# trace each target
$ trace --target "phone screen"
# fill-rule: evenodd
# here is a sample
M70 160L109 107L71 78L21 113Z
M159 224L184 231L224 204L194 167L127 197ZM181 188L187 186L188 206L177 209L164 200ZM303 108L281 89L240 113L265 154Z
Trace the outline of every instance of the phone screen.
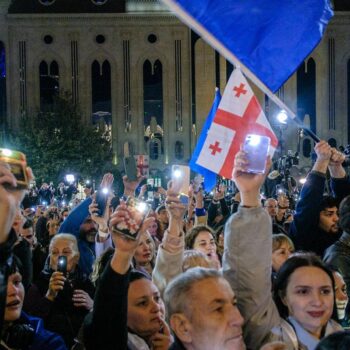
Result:
M245 139L243 149L247 153L248 163L247 168L247 172L254 173L265 173L265 168L266 158L268 154L270 143L270 138L266 136L256 135L252 134L248 134Z
M98 210L96 213L96 215L100 216L104 216L103 215L105 211L108 197L108 191L106 190L101 189L99 190L98 190L96 195L96 199L95 199L98 206Z
M181 194L188 196L188 194L190 183L190 169L188 166L182 165L173 165L172 168L172 184L174 191L175 191Z
M116 231L127 236L132 239L136 240L138 236L139 231L142 225L144 220L147 216L150 210L150 206L145 202L137 199L133 197L129 197L126 203L129 214L129 217L122 222L116 225L115 228Z
M67 257L65 256L59 256L58 259L57 267L57 271L62 272L64 274L66 274L67 270Z
M125 173L129 181L136 181L137 179L137 170L136 161L134 157L133 156L129 156L124 158L124 165Z

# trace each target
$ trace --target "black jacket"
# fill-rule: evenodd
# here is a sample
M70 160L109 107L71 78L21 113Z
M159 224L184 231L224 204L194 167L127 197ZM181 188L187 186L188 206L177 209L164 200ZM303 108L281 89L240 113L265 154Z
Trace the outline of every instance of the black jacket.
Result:
M48 288L52 270L43 270L38 280L33 283L25 297L23 309L32 315L43 319L45 328L61 335L64 339L69 349L72 345L74 340L88 312L85 308L74 307L72 299L74 289L79 289L83 290L89 294L92 299L94 296L94 287L88 277L80 272L79 270L69 276L66 281L63 290L59 292L57 298L52 302L45 297Z
M329 247L326 251L324 256L324 260L326 263L331 265L338 269L344 280L346 284L348 292L350 289L350 234L344 232L338 241Z
M320 173L311 171L308 176L306 182L301 191L300 198L297 204L293 222L290 227L289 235L293 242L297 251L298 250L311 251L322 257L326 249L338 240L341 234L330 234L324 231L319 228L319 217L321 210L321 204L325 188L326 176ZM343 179L331 179L331 186L333 190L333 195L340 200L350 193L349 180L347 177Z

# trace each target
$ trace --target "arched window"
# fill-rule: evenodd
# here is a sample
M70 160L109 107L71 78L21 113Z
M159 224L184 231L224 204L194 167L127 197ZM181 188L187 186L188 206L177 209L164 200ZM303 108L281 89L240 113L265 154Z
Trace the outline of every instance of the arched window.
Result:
M55 96L57 96L59 92L59 67L56 61L52 61L49 66L46 61L42 61L39 66L40 86L40 110L46 110L53 106Z
M307 62L302 64L298 69L297 74L297 109L299 118L303 121L305 115L308 114L310 117L310 127L312 131L316 132L316 65L314 60L311 57Z
M149 143L149 154L151 159L154 160L158 159L161 153L161 143L159 139L155 138L153 139L151 139Z
M304 138L302 148L303 156L307 158L310 158L312 149L311 142L312 141L308 138Z
M0 124L4 126L5 124L7 107L6 100L6 55L4 43L0 41Z
M175 146L175 158L179 160L183 159L184 157L184 146L183 142L180 141L176 141Z
M92 109L93 123L96 123L101 120L108 126L112 125L111 91L111 68L110 63L106 60L101 64L95 60L92 64L91 69L92 103Z
M144 124L146 127L150 125L151 117L153 116L156 118L157 124L163 127L163 83L162 68L162 64L158 59L152 64L150 60L146 60L143 65L143 78L144 100Z

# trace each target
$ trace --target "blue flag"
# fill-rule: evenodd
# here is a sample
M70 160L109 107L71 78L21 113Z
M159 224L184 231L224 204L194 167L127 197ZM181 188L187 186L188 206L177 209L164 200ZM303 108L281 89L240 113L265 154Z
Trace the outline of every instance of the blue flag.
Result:
M163 0L180 18L196 31L199 35L224 56L234 64L233 56L243 64L273 92L277 91L294 72L303 61L314 49L321 39L327 25L333 14L329 0L182 0Z
M217 174L198 164L196 162L201 152L203 147L206 140L208 131L212 123L221 100L221 97L219 89L216 89L214 102L200 134L196 147L192 155L192 157L189 163L191 170L200 174L204 177L204 186L206 191L209 191L215 186Z

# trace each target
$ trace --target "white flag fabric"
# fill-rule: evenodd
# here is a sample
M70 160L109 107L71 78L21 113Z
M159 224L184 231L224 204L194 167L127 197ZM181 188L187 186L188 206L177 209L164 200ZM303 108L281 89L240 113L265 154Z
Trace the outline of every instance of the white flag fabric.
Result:
M244 76L239 69L235 69L232 74L228 82L212 123L209 129L196 163L226 178L231 179L233 170L234 158L244 141L247 134L255 134L270 137L270 154L272 156L278 144L278 140L271 127L257 99Z

